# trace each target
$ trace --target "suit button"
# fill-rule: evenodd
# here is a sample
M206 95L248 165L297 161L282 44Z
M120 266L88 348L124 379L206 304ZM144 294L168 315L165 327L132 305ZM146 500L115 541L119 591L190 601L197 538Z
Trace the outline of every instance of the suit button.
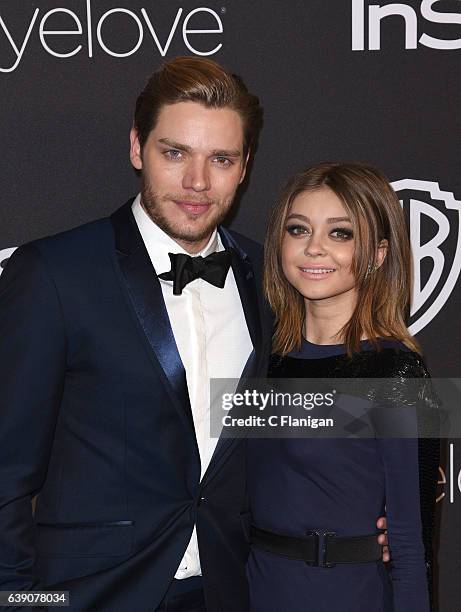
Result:
M206 501L206 497L204 496L202 496L198 498L197 502L197 506L200 506L202 503Z

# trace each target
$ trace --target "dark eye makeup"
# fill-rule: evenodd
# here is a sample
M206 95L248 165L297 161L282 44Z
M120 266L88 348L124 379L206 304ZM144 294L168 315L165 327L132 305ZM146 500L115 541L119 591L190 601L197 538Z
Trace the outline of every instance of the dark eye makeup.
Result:
M335 239L344 240L349 240L353 238L353 230L349 228L343 227L336 227L331 230L329 234ZM310 230L306 226L298 224L288 224L285 229L290 235L296 237L308 235L310 234Z
M338 227L333 229L330 233L330 235L332 235L336 238L347 240L353 238L353 230L348 228L342 227Z
M308 230L305 226L297 224L291 224L286 226L286 230L290 235L295 236L304 235L309 232L308 231Z

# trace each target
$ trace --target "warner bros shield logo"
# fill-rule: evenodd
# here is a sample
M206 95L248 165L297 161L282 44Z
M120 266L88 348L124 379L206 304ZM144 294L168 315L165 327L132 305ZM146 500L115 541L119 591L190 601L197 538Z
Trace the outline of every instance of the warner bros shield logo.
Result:
M1 274L7 263L9 258L12 254L14 251L16 247L11 247L13 248L0 249L0 274Z
M437 182L409 179L403 179L391 183L401 202L410 231L410 238L413 254L413 293L409 329L412 334L416 334L432 321L442 308L450 296L459 277L461 266L461 200L456 200L452 192L441 190Z

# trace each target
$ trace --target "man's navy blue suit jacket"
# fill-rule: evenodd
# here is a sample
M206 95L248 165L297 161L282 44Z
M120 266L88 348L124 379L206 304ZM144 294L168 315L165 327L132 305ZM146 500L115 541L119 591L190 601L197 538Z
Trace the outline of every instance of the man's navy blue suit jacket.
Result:
M244 442L220 438L208 470L200 483L200 463L184 371L174 339L157 278L132 215L130 200L112 216L24 246L15 251L0 280L0 589L69 589L72 611L151 612L159 605L178 567L196 522L207 606L210 612L244 612L248 606L245 572L247 546L242 525L246 519ZM232 265L254 349L244 371L249 376L265 376L271 326L261 292L261 248L255 243L220 227L223 246L234 248ZM31 498L38 494L35 515L31 511Z

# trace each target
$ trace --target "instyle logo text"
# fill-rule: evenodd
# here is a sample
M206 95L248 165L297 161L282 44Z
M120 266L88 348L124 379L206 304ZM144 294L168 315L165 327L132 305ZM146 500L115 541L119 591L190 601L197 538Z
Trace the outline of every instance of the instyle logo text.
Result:
M451 29L447 31L447 36L442 38L435 37L427 33L428 23L435 24L461 25L461 13L445 11L448 4L457 9L461 4L459 0L422 0L419 11L420 15L413 7L405 3L394 3L368 4L363 0L352 0L352 51L380 51L382 46L382 23L384 19L393 18L394 27L400 32L402 27L398 20L403 21L404 27L402 44L404 49L416 49L420 46L441 50L452 50L461 49L461 26L459 30L459 37L454 37Z

